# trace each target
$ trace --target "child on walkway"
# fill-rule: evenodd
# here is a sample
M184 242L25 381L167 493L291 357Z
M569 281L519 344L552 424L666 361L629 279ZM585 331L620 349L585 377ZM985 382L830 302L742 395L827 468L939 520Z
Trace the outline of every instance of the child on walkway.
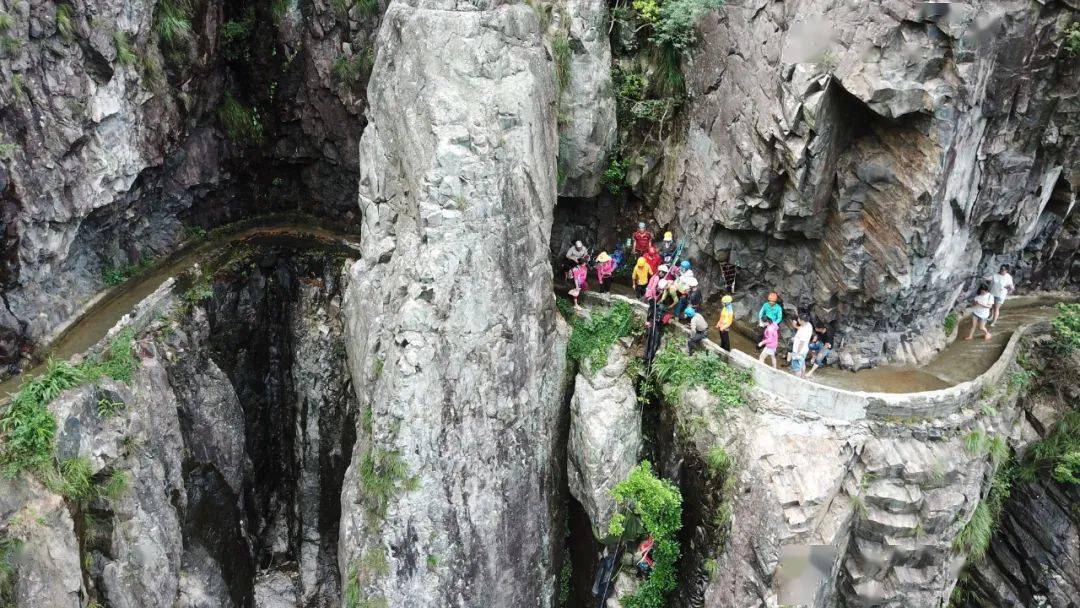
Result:
M733 308L733 298L729 295L724 295L721 300L723 306L716 327L720 334L721 348L730 351L730 330L733 324L734 317Z
M644 257L639 257L632 273L632 282L639 299L644 297L645 293L650 277L653 273Z
M778 294L774 292L770 292L767 297L767 301L762 306L759 311L759 325L764 328L770 321L775 324L779 325L782 321L783 317L783 311L782 307L778 302Z
M977 295L973 298L971 310L972 314L972 324L969 333L964 339L970 341L973 337L976 329L980 329L984 334L984 339L989 340L992 336L988 330L986 324L990 316L994 301L993 297L990 293L989 289L985 284L981 284L978 289Z
M759 356L759 361L763 363L767 357L771 357L773 367L778 368L776 353L779 341L779 325L770 318L765 326L764 335L764 339L758 343L758 347L764 347Z
M569 291L569 295L573 298L574 308L580 310L579 301L580 295L588 289L587 282L588 267L585 260L581 260L571 271L571 275L575 286Z
M809 351L809 346L813 331L813 327L809 322L802 319L797 316L792 322L792 327L795 331L792 343L791 352L791 371L796 375L800 377L804 377L805 369L805 359Z

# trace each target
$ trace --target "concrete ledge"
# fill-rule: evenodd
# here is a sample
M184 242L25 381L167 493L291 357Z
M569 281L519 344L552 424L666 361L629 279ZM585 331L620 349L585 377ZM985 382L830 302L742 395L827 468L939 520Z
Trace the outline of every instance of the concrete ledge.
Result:
M951 414L978 399L984 387L997 385L1013 361L1022 337L1031 328L1046 323L1033 323L1018 327L1013 333L998 359L990 368L972 380L944 389L911 393L896 393L852 391L813 382L763 364L754 357L740 351L725 351L708 338L703 343L703 347L734 366L751 372L758 390L766 394L786 401L796 408L812 412L828 418L851 421L867 418L902 417L938 418ZM644 303L621 295L587 292L584 300L606 305L621 301L628 304L643 316L649 308ZM680 324L673 324L677 329L688 335L690 330Z

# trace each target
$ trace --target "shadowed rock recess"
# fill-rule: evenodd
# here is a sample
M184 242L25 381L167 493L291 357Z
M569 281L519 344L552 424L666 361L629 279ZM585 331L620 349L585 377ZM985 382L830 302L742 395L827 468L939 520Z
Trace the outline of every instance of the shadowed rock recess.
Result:
M1076 0L980 0L950 4L880 0L0 0L0 361L4 379L23 370L23 392L0 400L0 608L730 608L806 606L817 608L1076 608L1080 579L1077 465L1080 248L1080 3ZM642 301L590 294L572 311L559 268L576 238L596 253L626 239L640 219L679 238L711 307L733 270L736 322L749 326L767 291L779 290L787 306L833 325L837 366L805 381L705 341L702 356L686 357L686 331L669 326L650 371L642 370ZM974 288L1002 263L1011 263L1021 292L981 350L945 348ZM628 558L652 525L662 574L648 580ZM914 393L873 384L890 373L938 380L948 388ZM592 593L598 568L622 539L624 558ZM69 362L42 363L51 351L71 353L106 335ZM963 373L940 374L967 352Z

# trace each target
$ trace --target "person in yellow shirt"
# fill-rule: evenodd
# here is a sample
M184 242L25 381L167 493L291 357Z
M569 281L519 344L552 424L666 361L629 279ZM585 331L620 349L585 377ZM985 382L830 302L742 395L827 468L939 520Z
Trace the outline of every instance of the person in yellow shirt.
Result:
M734 318L732 298L729 294L722 297L722 309L716 327L719 331L720 335L721 347L725 350L730 350L730 330L733 324Z
M652 272L650 266L644 257L639 257L632 273L632 279L635 290L639 298L643 298Z

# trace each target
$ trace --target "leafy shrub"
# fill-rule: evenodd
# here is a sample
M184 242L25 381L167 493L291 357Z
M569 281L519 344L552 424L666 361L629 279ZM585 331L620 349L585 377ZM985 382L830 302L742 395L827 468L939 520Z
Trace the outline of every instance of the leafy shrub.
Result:
M951 335L956 326L958 320L957 316L955 312L950 312L943 318L943 330L946 336Z
M617 156L612 156L608 167L601 176L601 182L609 191L613 195L618 196L627 186L626 181L628 162L621 159Z
M657 17L653 24L653 33L650 39L656 45L669 47L682 53L686 53L697 43L696 22L703 14L710 10L719 8L723 4L723 0L667 0L660 6Z
M626 302L618 302L609 309L605 310L594 309L592 317L588 319L574 317L571 322L573 330L567 346L567 356L570 361L580 365L587 361L594 372L607 364L609 349L618 339L630 335L636 327L633 311Z
M651 370L655 384L661 387L662 395L667 403L677 403L685 391L695 386L702 386L709 392L719 398L719 409L745 404L747 390L753 383L751 372L734 368L709 351L698 351L692 357L670 340L654 359Z
M378 14L380 9L379 0L355 0L356 5L362 15L373 16Z
M622 598L622 605L626 608L661 608L666 605L666 596L677 587L676 564L681 551L676 535L682 526L682 497L677 487L669 481L655 477L648 461L644 461L632 471L628 477L613 488L612 492L621 510L629 511L642 525L654 542L651 554L654 560L653 569L648 579L631 595Z
M10 75L9 87L9 91L14 102L23 101L27 98L23 76L17 73L15 73Z
M331 66L331 72L335 79L342 83L350 86L354 86L362 81L364 75L369 74L372 68L374 57L372 48L368 47L362 52L352 56L339 56Z
M648 79L642 74L634 72L624 72L618 68L612 69L612 79L616 86L616 96L622 100L633 101L639 101L644 99L648 88Z
M254 7L247 7L241 19L226 20L222 25L220 32L220 42L223 56L228 60L237 61L246 61L250 59L250 49L249 40L254 24L255 18Z
M1064 30L1064 47L1070 54L1075 55L1080 54L1080 21L1075 21Z
M62 461L59 467L60 477L58 486L53 487L62 494L73 500L84 500L90 498L93 493L91 466L89 460L77 457Z
M128 66L132 65L139 59L134 50L127 34L120 29L113 31L113 41L117 60L121 65Z
M236 142L245 142L251 144L256 144L262 141L263 135L263 127L256 113L250 108L237 101L231 93L227 93L217 111L218 117L226 133L230 139Z
M1080 303L1059 303L1057 307L1058 313L1052 322L1054 332L1053 343L1055 350L1065 353L1070 353L1080 348Z
M57 32L66 40L70 42L74 36L73 9L71 5L65 3L57 5L56 16L56 24Z
M127 487L128 482L126 473L120 469L114 469L109 476L104 484L101 488L100 493L102 496L111 500L117 500L122 496Z
M15 555L21 546L22 540L5 537L0 537L0 605L6 606L13 605L13 596L15 577L15 571L14 567Z
M654 24L660 19L660 4L655 0L633 0L632 5L633 7L645 21Z

